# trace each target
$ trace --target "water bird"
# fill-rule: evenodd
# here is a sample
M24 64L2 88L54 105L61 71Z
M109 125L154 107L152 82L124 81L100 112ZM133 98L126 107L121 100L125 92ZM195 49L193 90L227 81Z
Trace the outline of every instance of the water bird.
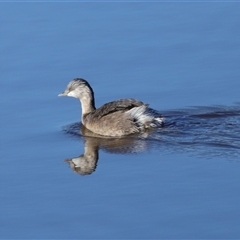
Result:
M81 120L83 125L92 132L102 136L113 137L121 137L146 131L152 128L161 127L163 126L163 118L161 114L157 111L148 107L148 105L136 99L130 98L121 99L107 103L100 107L96 109L95 104L94 92L92 88L88 82L82 78L75 78L69 82L64 92L61 93L57 96L67 96L77 98L79 99L81 104L82 112Z

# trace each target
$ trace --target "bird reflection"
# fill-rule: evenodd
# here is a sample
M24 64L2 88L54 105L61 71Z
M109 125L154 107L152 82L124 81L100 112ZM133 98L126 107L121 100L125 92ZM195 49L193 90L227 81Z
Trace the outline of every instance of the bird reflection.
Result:
M99 157L99 149L112 153L121 154L125 154L142 152L147 149L147 142L143 140L148 136L148 133L145 133L139 137L134 136L126 138L113 138L103 137L91 132L82 125L78 123L76 123L66 127L65 131L66 133L82 138L84 143L84 153L78 157L70 158L63 160L69 164L70 168L76 173L83 175L87 175L91 174L96 170Z
M97 163L99 155L98 153L99 149L99 146L96 140L97 139L95 139L91 137L88 137L83 140L85 140L84 153L78 157L70 158L65 160L65 162L68 162L71 169L75 172L82 175L88 175L95 171L96 167L97 167Z

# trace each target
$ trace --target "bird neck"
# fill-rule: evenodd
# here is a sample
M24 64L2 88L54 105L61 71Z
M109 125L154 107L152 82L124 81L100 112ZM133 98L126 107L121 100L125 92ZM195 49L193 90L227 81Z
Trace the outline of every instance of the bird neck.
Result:
M94 98L88 97L84 97L80 99L82 110L82 116L89 113L93 112L96 108L95 107Z

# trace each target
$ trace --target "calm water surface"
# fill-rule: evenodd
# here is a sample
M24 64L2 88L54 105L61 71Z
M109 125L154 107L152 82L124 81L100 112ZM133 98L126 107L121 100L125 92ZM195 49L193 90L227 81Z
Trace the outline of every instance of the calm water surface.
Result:
M1 191L0 220L0 238L60 238L149 238L240 238L240 182L239 171L240 143L239 66L240 58L239 3L0 3L1 41L1 119L1 156L0 181ZM132 97L142 100L163 113L166 120L165 127L146 134L125 139L104 139L83 136L79 122L81 112L79 102L71 98L57 98L58 93L62 92L70 80L76 77L86 78L95 90L97 106L117 98ZM85 158L91 152L91 158Z

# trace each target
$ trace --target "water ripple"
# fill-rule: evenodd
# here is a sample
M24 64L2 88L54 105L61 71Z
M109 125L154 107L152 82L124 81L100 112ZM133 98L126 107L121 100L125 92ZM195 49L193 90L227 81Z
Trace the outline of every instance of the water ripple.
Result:
M142 152L151 149L156 149L167 152L187 152L196 155L206 157L240 157L240 104L237 104L233 106L192 107L185 109L164 111L162 113L165 118L165 124L164 128L155 129L154 131L136 136L132 136L127 138L115 139L103 138L90 133L90 137L94 137L98 139L98 143L101 149L105 150L112 153L131 153ZM80 123L75 123L64 127L64 132L76 137L85 138L88 134L78 131L82 127Z

